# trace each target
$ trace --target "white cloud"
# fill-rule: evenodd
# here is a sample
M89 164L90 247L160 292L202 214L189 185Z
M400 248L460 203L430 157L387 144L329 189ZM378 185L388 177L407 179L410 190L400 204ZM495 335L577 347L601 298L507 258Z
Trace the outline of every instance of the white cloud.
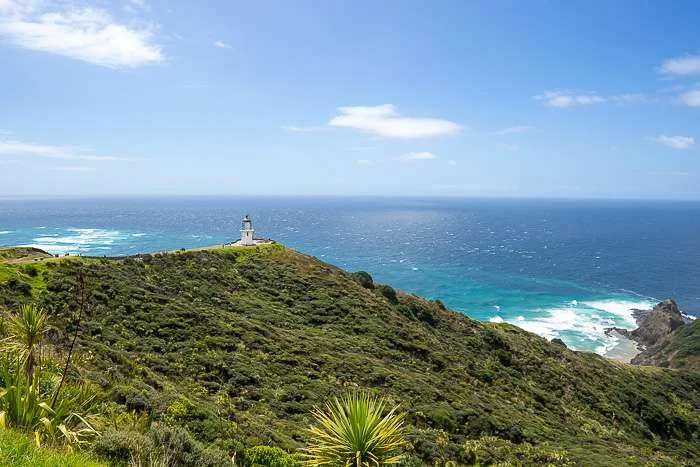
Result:
M28 4L22 3L18 8L14 2L1 0L10 6L5 9L0 8L0 37L20 47L59 55L110 68L131 68L164 61L164 57L160 46L152 42L153 27L137 26L129 26L117 23L107 11L101 9L72 7L59 11L42 11Z
M90 151L83 148L71 146L58 146L23 142L14 140L0 140L0 156L4 155L11 156L30 156L57 159L74 160L97 161L133 161L138 159L129 158L114 156L103 156L92 154Z
M281 127L286 131L291 132L305 133L310 132L327 131L328 129L327 127L319 126L310 126L306 127L290 125Z
M668 75L684 76L691 75L700 75L700 55L692 56L688 55L688 56L669 59L663 63L660 69L661 73Z
M360 159L356 161L356 163L357 165L366 167L375 165L375 162L371 160L367 159Z
M231 46L228 44L220 40L216 40L213 44L215 47L220 48L227 49L231 49Z
M517 125L519 126L515 126L502 129L495 132L495 134L500 135L506 135L511 134L524 133L529 131L533 128L532 127L527 125Z
M86 166L59 166L57 167L53 167L49 170L56 171L69 172L80 173L84 173L95 172L97 168Z
M681 102L688 106L695 107L700 107L700 89L696 89L687 92L681 95L680 98Z
M331 119L329 126L351 128L371 133L388 138L409 139L431 137L455 134L462 130L462 125L443 119L405 117L400 115L393 104L374 106L364 106L342 107L338 108L339 114Z
M605 98L592 93L582 94L577 94L558 91L546 91L541 95L535 96L535 99L544 101L544 104L551 107L565 108L582 105L588 105L602 103L606 101Z
M686 136L671 136L661 135L651 139L656 143L668 146L675 149L686 149L694 145L694 138Z
M432 160L437 159L437 156L430 152L409 152L398 157L399 160L404 161L427 160Z

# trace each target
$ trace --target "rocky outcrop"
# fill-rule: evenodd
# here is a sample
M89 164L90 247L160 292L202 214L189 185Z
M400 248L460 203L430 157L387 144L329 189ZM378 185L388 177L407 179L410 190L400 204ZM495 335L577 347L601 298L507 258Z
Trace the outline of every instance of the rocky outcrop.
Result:
M658 304L650 311L637 317L638 328L629 333L630 337L645 348L650 349L659 345L673 332L685 323L684 319L676 303L671 299L666 299Z
M682 314L674 300L667 299L657 304L652 310L633 310L633 315L639 328L631 331L623 328L606 328L606 334L611 335L615 333L628 338L636 342L640 353L631 360L632 364L661 366L665 366L657 357L660 352L687 322L687 318Z

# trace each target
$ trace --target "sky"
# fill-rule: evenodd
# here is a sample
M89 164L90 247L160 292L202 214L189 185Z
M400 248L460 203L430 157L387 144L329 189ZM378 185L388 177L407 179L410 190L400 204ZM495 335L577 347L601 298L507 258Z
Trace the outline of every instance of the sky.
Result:
M700 199L700 8L697 2L583 1L291 1L31 0L0 0L0 196L191 195L375 195L672 199Z

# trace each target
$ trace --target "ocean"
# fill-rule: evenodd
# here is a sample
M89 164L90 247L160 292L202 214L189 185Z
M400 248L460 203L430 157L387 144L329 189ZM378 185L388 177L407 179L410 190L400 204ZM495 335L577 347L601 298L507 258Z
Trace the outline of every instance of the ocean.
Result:
M241 216L250 212L258 237L270 238L348 270L366 270L378 281L430 298L440 299L450 307L476 319L511 323L548 338L561 338L570 348L608 354L625 344L604 334L605 327L635 328L631 309L648 308L665 297L673 297L686 314L700 316L700 202L535 200L426 198L234 197L55 199L0 199L0 245L31 245L55 254L122 255L224 244L239 237Z

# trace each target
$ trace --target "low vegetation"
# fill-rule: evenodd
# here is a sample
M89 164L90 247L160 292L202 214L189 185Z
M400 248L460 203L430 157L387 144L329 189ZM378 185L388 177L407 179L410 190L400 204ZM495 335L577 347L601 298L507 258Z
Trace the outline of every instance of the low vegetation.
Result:
M385 400L387 409L399 405L405 413L403 433L409 443L389 456L401 455L401 465L486 465L509 462L516 465L697 465L700 461L700 374L633 366L608 361L594 354L574 352L510 325L478 322L446 308L441 302L429 301L375 283L368 274L352 274L275 244L249 248L224 248L123 258L52 258L0 263L0 307L11 313L23 304L34 304L46 310L50 325L44 334L45 355L39 387L42 394L53 394L65 373L65 398L83 386L95 397L92 407L99 419L90 424L101 434L86 448L117 465L146 465L165 462L176 465L295 465L309 458L300 457L303 449L320 443L310 426L320 427L317 418L325 403L357 391ZM76 291L83 276L89 295L84 302ZM74 337L75 350L67 372L64 367Z

